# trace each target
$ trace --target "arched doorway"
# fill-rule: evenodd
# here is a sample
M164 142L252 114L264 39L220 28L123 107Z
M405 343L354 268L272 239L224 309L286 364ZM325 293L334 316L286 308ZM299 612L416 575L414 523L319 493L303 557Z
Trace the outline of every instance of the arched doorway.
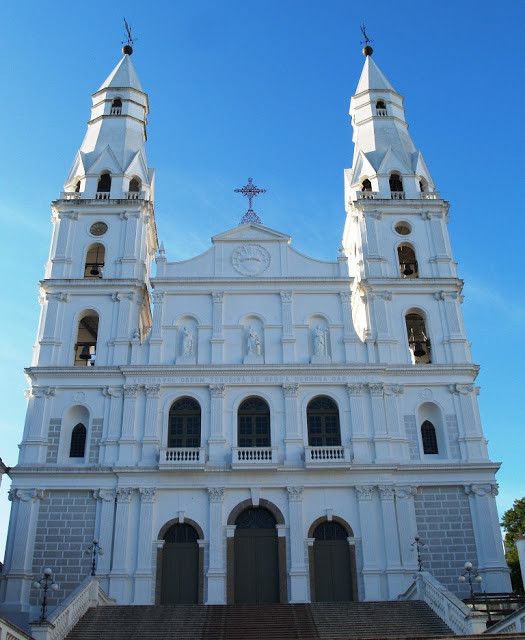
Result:
M235 561L234 566L234 597L235 603L257 604L262 603L276 603L280 602L278 541L275 518L267 509L259 508L248 508L240 514L235 521L234 552Z
M313 556L310 557L312 578L311 582L312 590L312 601L321 602L332 602L351 601L355 599L355 560L351 556L349 545L347 539L349 535L343 525L334 521L323 521L314 528L313 535L314 540L313 547Z
M163 538L165 542L162 551L162 565L160 599L160 604L197 604L199 600L199 560L198 533L194 527L189 524L173 524L166 532Z

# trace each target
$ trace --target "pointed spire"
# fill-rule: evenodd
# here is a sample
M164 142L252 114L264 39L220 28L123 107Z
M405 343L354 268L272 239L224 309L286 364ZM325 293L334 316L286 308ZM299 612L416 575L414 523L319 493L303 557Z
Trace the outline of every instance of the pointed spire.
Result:
M126 198L130 192L143 194L148 199L152 198L153 170L148 169L145 148L147 115L149 111L148 98L143 89L130 58L131 46L126 45L123 50L125 54L97 91L92 96L91 116L86 134L66 182L65 190L69 192L75 189L80 181L80 198L98 198L98 181L102 173L109 173L111 177L111 198Z
M134 89L143 93L144 92L130 58L130 54L126 54L120 61L98 90L97 93L105 89L124 87Z
M391 198L390 181L393 172L398 176L403 186L403 198L419 198L422 186L429 191L434 189L433 181L420 152L415 146L409 133L403 105L403 97L397 92L371 56L372 48L368 46L363 49L365 61L356 91L350 102L350 113L352 117L354 152L352 169L346 171L347 201L355 199L357 192L366 192L366 198L372 198L375 192L381 198Z

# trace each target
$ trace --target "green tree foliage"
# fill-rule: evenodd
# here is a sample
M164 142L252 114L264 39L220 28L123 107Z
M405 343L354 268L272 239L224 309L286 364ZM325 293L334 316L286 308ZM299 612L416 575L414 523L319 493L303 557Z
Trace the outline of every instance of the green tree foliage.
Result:
M525 535L525 497L514 501L513 506L504 513L501 524L505 531L506 560L511 572L511 578L513 590L523 592L524 590L516 545L515 540L517 535Z

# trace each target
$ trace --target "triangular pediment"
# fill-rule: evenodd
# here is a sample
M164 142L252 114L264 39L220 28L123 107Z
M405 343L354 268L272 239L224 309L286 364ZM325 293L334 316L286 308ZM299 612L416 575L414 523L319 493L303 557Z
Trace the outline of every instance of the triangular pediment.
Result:
M86 172L84 164L84 154L80 151L78 151L75 157L74 162L70 171L68 175L64 186L66 187L74 182L75 178L84 176Z
M100 154L96 158L93 163L89 166L88 170L90 174L97 174L103 170L107 170L113 174L122 174L123 170L115 155L109 146L106 146Z
M434 188L434 184L428 168L421 153L419 151L414 154L413 164L414 164L413 170L416 175L424 177L432 188Z
M402 173L408 174L412 173L412 167L407 164L406 158L402 157L390 146L386 152L377 172L383 174L387 174L394 170L399 171Z
M255 240L261 242L268 242L272 241L285 242L289 244L291 241L291 237L287 235L264 226L264 225L253 223L241 224L231 229L216 235L211 239L214 244L221 242L236 242L244 240Z
M129 177L135 175L139 177L143 183L149 183L149 174L144 157L143 153L139 150L137 151L132 160L124 172Z
M369 177L376 174L376 168L372 164L369 159L367 154L362 151L360 151L356 160L355 165L353 169L353 184L357 184L361 182L363 176Z

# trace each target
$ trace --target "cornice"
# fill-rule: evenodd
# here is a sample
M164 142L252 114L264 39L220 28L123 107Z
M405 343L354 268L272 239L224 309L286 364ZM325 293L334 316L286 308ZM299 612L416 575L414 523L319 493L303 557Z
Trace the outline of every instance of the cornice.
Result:
M190 285L195 284L204 284L211 293L212 288L211 282L214 288L228 284L233 286L238 285L245 287L254 283L261 284L281 284L292 283L308 285L312 283L329 284L334 287L349 286L355 278L348 276L294 276L266 277L241 276L223 277L218 277L214 276L212 282L209 276L201 277L165 276L152 278L151 283L153 287L158 286L165 286L176 282L177 286L186 284ZM257 292L250 288L251 295L257 294ZM167 269L172 264L176 265L177 263L168 263ZM334 261L333 266L338 265ZM327 287L323 287L323 292L326 288Z
M479 371L479 366L467 363L458 364L400 365L371 364L360 363L350 364L331 364L329 368L323 365L257 364L205 364L187 365L173 364L79 367L69 366L65 367L49 366L27 367L24 372L33 380L56 378L78 379L84 385L88 379L98 379L111 377L128 378L138 377L147 379L163 377L196 378L204 379L209 378L218 379L231 377L247 379L240 384L250 384L250 378L258 377L257 384L282 381L303 382L295 378L303 378L306 384L311 377L313 383L318 382L320 378L326 378L326 382L367 381L387 381L401 377L414 379L413 386L424 386L441 378L439 384L449 385L452 378L466 377L470 381L474 381Z
M98 278L61 279L45 279L38 282L39 286L46 292L52 291L56 288L73 287L86 288L90 289L95 286L98 290L108 289L108 293L112 293L115 287L121 288L126 287L143 289L147 286L145 281L138 279Z
M433 209L444 210L447 215L450 207L450 202L440 198L432 199L423 198L405 199L396 200L398 199L379 198L369 199L364 198L357 200L353 200L349 203L354 210L380 209L382 215L395 215L397 216L405 210L428 210Z
M413 291L420 293L433 293L440 290L447 292L453 292L461 294L464 284L464 280L457 278L445 278L421 277L409 279L403 279L398 276L394 277L368 278L359 281L360 288L371 291L378 287L388 287L389 290L396 290L403 293L409 293Z

